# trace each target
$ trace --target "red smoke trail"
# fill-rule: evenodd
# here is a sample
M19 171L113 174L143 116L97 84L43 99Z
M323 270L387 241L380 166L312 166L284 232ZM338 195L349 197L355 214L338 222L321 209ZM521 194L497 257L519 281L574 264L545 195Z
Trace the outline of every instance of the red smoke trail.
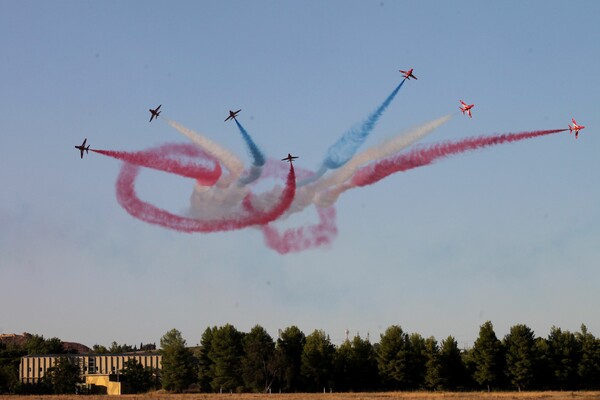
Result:
M430 164L439 159L452 155L468 151L490 146L518 141L565 131L567 129L560 129L558 130L548 130L517 133L501 134L483 137L470 138L458 141L437 143L427 146L420 146L409 152L385 159L360 169L355 174L351 181L350 186L363 186L370 185L394 173Z
M198 147L192 144L168 144L144 151L134 152L130 152L103 150L89 150L133 164L167 172L190 178L197 179L200 184L208 186L212 186L219 178L222 172L220 164ZM214 163L214 169L210 170L205 166L191 162L186 162L173 158L168 158L173 156L195 158L200 158Z
M264 237L267 246L281 254L286 254L290 252L297 252L330 244L337 234L337 228L335 222L336 213L335 208L333 206L325 208L317 207L320 223L306 227L288 229L281 234L272 224L266 224L261 227ZM283 168L281 161L268 160L262 175L260 179L271 178L279 178ZM253 211L253 207L248 198L244 200L244 206L246 210ZM309 175L311 171L305 170L299 167L298 175L303 176Z
M323 208L317 207L320 223L304 228L304 227L289 229L280 234L276 228L271 225L266 225L261 228L264 236L266 245L281 254L286 254L290 252L299 252L310 248L314 248L330 244L337 234L337 228L335 224L335 208L331 207Z
M272 209L259 212L255 211L247 214L234 216L230 218L211 221L200 220L176 215L161 209L139 199L135 191L135 180L139 172L139 167L125 162L122 168L116 184L118 201L127 212L140 220L182 232L213 232L240 229L248 226L266 224L280 217L290 206L295 195L296 186L294 168L290 168L286 184L279 201ZM249 197L245 197L244 204L249 206Z

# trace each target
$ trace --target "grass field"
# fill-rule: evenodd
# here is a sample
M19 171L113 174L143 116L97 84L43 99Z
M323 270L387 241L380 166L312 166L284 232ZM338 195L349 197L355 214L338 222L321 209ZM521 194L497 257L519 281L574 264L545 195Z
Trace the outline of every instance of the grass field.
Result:
M34 395L30 396L0 396L1 400L104 400L108 399L145 400L252 400L266 399L281 400L407 400L449 399L484 400L496 399L501 400L508 400L512 399L521 400L547 400L580 399L589 400L596 399L600 400L600 392L490 392L467 392L463 393L451 392L394 392L372 393L312 393L290 394L180 394L170 394L157 392L140 395L102 396L51 395L45 396Z

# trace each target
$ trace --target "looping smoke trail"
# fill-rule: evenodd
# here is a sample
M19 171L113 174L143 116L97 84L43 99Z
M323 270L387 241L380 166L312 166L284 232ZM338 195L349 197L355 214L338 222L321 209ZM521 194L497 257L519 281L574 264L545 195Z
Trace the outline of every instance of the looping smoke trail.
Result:
M235 230L255 225L264 225L280 217L289 207L295 195L295 176L293 168L290 168L285 188L281 193L279 201L270 209L263 211L234 215L229 218L209 221L201 220L179 216L140 200L135 191L135 183L140 167L124 162L116 184L118 202L131 215L146 222L183 232L211 232ZM250 204L250 196L246 196L243 201L244 205Z
M263 233L266 245L271 248L282 254L286 254L290 252L297 252L330 244L337 234L337 228L335 222L335 208L332 206L327 208L316 207L320 222L317 224L304 227L288 229L282 234L274 227L273 223L264 225L260 227ZM269 160L263 178L272 177L278 177L282 169L280 162ZM245 201L243 205L246 210L250 212L255 211L255 204ZM262 195L259 203L268 203L268 195ZM309 171L299 169L299 175L306 175ZM297 203L298 195L294 198L294 203ZM288 209L286 215L293 211Z
M169 157L173 156L195 158L200 158L207 161L212 161L213 159L195 145L191 144L168 144L144 151L130 152L106 150L89 149L94 152L140 166L163 171L185 177L196 179L204 185L211 186L218 180L221 175L222 171L219 163L213 161L214 167L212 170L205 166L189 162L185 162Z
M359 148L364 142L375 127L379 119L395 97L404 83L405 78L374 112L370 114L368 118L359 126L355 127L348 131L333 145L328 150L327 155L320 168L314 175L298 183L298 187L314 182L326 173L330 169L336 169L343 165L351 159Z
M351 184L345 188L370 185L394 173L430 164L439 159L452 155L481 148L533 138L565 131L567 129L560 129L556 130L549 130L515 133L501 134L484 137L469 138L457 141L451 141L439 143L427 146L421 146L405 154L401 154L391 158L380 161L359 170L352 179Z
M243 162L228 150L215 143L203 136L193 131L170 119L164 118L167 123L215 158L220 164L224 165L230 173L226 176L222 176L220 180L217 182L217 186L222 187L226 187L236 180L240 176L244 169Z
M264 237L267 246L281 254L286 254L292 252L298 252L312 248L316 248L330 244L337 235L337 228L335 224L335 217L336 215L334 207L323 208L317 207L320 222L318 224L306 227L295 228L286 230L281 234L272 224L266 225L261 227Z

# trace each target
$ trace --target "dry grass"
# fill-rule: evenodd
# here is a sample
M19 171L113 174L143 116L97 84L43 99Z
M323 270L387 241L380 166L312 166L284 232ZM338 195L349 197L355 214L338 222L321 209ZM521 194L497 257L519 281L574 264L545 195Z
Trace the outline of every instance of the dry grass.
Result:
M494 392L490 393L484 392L466 392L462 393L452 392L393 392L371 393L313 393L291 394L184 394L177 395L160 392L154 392L143 395L103 396L94 395L90 396L58 395L41 396L37 395L27 396L0 396L0 400L105 400L109 399L138 400L256 400L264 399L281 400L425 400L429 399L484 400L508 400L512 399L521 400L568 400L577 399L590 400L595 399L600 400L600 392Z

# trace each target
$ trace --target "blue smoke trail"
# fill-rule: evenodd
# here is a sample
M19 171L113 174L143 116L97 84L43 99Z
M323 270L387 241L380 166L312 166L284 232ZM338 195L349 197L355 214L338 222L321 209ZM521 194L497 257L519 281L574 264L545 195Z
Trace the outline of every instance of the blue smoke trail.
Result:
M235 122L242 136L245 141L254 160L251 168L247 175L239 179L238 182L239 185L245 185L250 183L254 181L260 177L262 172L262 168L264 165L266 160L262 152L254 142L248 133L242 125L235 119Z
M297 186L302 186L313 182L325 174L328 169L336 169L340 167L350 160L372 131L383 113L391 103L402 86L406 79L403 79L399 85L394 90L376 110L360 125L349 130L333 145L328 149L328 153L319 170L311 177L298 182Z

